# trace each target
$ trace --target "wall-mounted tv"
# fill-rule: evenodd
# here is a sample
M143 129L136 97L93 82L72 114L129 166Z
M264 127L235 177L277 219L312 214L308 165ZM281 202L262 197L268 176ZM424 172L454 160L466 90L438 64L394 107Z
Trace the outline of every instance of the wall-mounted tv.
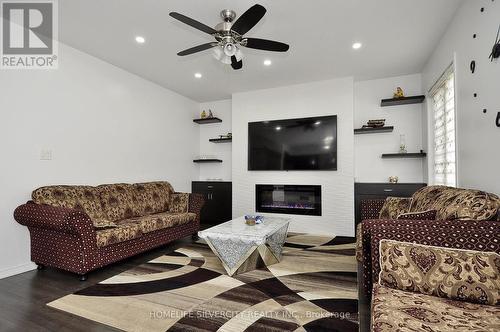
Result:
M248 123L248 170L337 170L337 115L317 117L270 121Z

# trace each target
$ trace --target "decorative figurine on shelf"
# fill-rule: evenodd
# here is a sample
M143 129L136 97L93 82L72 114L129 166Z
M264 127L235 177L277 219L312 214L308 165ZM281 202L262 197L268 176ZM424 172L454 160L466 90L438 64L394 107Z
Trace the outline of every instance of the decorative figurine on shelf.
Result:
M393 98L402 98L404 97L404 93L401 87L397 87L396 91L393 96Z
M363 125L363 128L372 128L383 127L385 124L385 119L376 119L374 120L369 120L366 125Z
M214 117L212 112L209 108L208 118L213 118Z
M389 178L389 182L392 183L398 183L399 178L397 177L399 176L390 176Z
M407 153L407 148L406 144L405 135L401 133L400 138L399 153Z
M205 110L203 110L201 114L201 119L203 119L207 118L207 115Z

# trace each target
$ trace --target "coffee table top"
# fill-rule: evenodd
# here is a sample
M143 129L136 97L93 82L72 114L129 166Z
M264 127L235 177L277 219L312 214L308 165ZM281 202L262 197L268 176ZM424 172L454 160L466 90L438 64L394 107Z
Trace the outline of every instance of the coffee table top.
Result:
M246 242L251 241L257 243L257 244L265 242L266 238L289 224L290 220L289 218L274 217L264 217L263 223L252 226L246 224L243 216L237 218L215 226L203 231L198 232L199 237L206 239L206 237L224 239L238 239Z

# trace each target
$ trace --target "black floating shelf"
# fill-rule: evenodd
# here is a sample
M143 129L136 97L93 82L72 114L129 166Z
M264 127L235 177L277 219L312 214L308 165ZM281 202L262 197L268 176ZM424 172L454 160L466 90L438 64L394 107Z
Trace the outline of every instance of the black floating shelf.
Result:
M227 143L232 142L232 138L215 138L213 139L209 139L210 142L217 143Z
M393 106L411 104L417 104L422 103L425 99L425 95L421 95L417 96L413 96L398 98L384 99L380 102L382 107Z
M359 135L357 134L362 134L379 133L392 132L394 128L393 126L386 126L382 127L378 127L372 128L366 127L364 128L354 129L354 134Z
M196 159L192 161L195 163L222 163L223 161L224 160L216 159Z
M418 153L398 153L386 154L382 154L382 158L422 158L426 157L427 154L424 152L420 152Z
M205 124L218 123L222 122L222 120L216 117L211 117L213 118L194 119L193 118L193 122L200 124Z

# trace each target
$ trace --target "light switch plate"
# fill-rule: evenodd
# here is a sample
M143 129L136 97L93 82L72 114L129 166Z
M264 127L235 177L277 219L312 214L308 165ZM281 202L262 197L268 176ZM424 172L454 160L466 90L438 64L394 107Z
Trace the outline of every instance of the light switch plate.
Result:
M40 160L52 160L52 151L53 150L44 148L44 149L41 150L40 155Z

